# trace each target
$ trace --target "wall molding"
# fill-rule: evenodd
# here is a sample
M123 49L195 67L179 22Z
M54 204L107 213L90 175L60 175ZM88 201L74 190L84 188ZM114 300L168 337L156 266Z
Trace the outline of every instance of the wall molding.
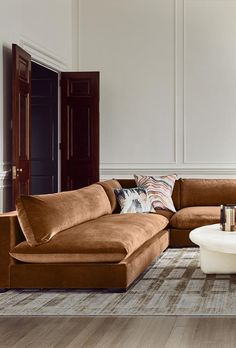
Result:
M72 0L71 12L72 26L72 69L76 71L77 69L78 71L79 62L78 57L79 59L79 1L77 0Z
M176 173L179 176L202 176L206 177L207 176L236 176L236 168L213 168L199 167L195 168L189 167L184 168L172 167L155 168L151 167L141 168L131 168L133 167L127 168L104 168L100 167L100 177L111 177L127 176L131 176L136 173L143 175L164 175L172 173Z
M183 31L183 38L182 36L183 42L182 46L183 62L183 87L182 85L183 93L183 101L182 99L183 107L183 159L183 164L190 165L198 165L202 166L207 165L213 165L217 167L220 167L224 165L236 165L236 161L222 161L218 162L212 161L192 161L187 159L187 150L186 152L187 146L186 142L187 134L187 120L185 110L185 102L186 98L185 91L185 64L186 58L185 60L186 49L185 51L186 45L186 25L185 23L187 14L186 13L186 4L190 1L188 0L181 0L183 3L183 9L182 13L183 17L182 19ZM216 4L217 6L217 1Z
M38 44L24 37L21 37L19 41L20 46L30 54L33 60L46 66L54 69L57 71L62 71L67 69L71 66L70 65L66 60L67 59L57 55L54 54L54 53Z
M183 33L182 41L183 40L182 44L182 48L183 62L182 61L183 67L182 65L183 73L182 81L183 85L182 88L183 96L182 100L183 106L182 104L183 112L183 162L184 164L188 164L186 157L186 124L185 105L185 26L186 6L186 2L187 1L183 0L183 9L182 13L183 17L182 19Z
M158 175L163 172L174 171L187 175L236 175L236 161L192 161L187 158L187 134L188 130L187 125L187 116L185 111L186 93L186 75L185 77L186 63L186 8L190 0L173 0L174 8L174 65L174 161L145 163L145 162L134 163L132 162L127 163L117 162L101 162L101 175L113 175L118 172L122 175L131 175L135 172L157 174Z
M122 168L126 169L133 168L141 168L145 170L147 168L156 168L156 169L160 168L160 166L164 167L168 166L172 166L174 164L178 164L175 162L137 162L139 163L133 162L100 162L100 165L102 169L118 169Z
M177 126L177 92L178 94L177 85L177 76L178 68L177 70L178 65L177 58L177 22L178 24L177 17L177 12L178 14L177 7L177 0L173 0L174 12L174 33L173 37L174 49L174 60L173 58L174 66L174 96L173 100L174 104L174 113L173 117L174 127L174 162L172 163L177 164L178 162L178 145L177 141L178 137Z
M178 72L178 61L177 57L178 45L178 40L177 36L178 30L177 26L178 26L178 0L173 0L173 43L174 47L173 62L173 76L174 74L173 83L173 129L173 161L169 161L163 162L164 161L146 162L141 162L137 163L131 162L100 162L101 167L110 169L116 167L121 168L119 167L129 168L130 166L135 167L140 167L144 169L148 166L152 166L155 168L163 165L165 166L178 165L178 119L177 121L178 115L178 102L177 104L178 96L178 85L177 87L178 80L177 76Z

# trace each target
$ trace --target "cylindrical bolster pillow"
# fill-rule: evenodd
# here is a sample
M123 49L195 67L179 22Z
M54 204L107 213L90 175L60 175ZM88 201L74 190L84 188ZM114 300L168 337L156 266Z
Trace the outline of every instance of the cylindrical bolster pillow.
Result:
M30 246L34 246L48 242L54 235L60 232L76 225L99 217L111 213L111 206L108 198L102 186L94 184L87 187L77 190L52 194L28 196L22 196L17 199L16 206L19 222L26 239Z

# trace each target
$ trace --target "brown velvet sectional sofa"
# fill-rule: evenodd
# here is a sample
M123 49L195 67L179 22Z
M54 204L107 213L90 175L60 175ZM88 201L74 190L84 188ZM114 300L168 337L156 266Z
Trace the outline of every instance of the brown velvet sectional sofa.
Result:
M18 208L19 220L16 212L5 213L0 215L0 288L92 288L127 289L153 261L157 257L168 247L184 247L193 245L189 239L189 233L192 229L200 226L219 222L220 210L220 204L236 204L236 179L180 179L176 181L172 197L177 213L161 210L156 213L132 214L119 214L119 209L114 192L115 188L126 187L135 187L135 181L130 179L124 180L117 180L113 179L88 186L82 189L50 195L25 197L18 202Z

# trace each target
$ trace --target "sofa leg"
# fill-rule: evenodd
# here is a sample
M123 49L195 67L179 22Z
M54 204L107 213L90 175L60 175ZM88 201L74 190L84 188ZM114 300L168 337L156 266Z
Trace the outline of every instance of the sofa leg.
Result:
M3 293L8 291L10 289L6 288L0 288L0 293Z

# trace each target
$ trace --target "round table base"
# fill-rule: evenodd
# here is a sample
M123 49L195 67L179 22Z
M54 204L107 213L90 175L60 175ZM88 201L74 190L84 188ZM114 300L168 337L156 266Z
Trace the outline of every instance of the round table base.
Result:
M229 274L236 273L236 254L234 254L219 252L210 250L203 247L200 247L200 263L202 272L206 273L207 274Z

